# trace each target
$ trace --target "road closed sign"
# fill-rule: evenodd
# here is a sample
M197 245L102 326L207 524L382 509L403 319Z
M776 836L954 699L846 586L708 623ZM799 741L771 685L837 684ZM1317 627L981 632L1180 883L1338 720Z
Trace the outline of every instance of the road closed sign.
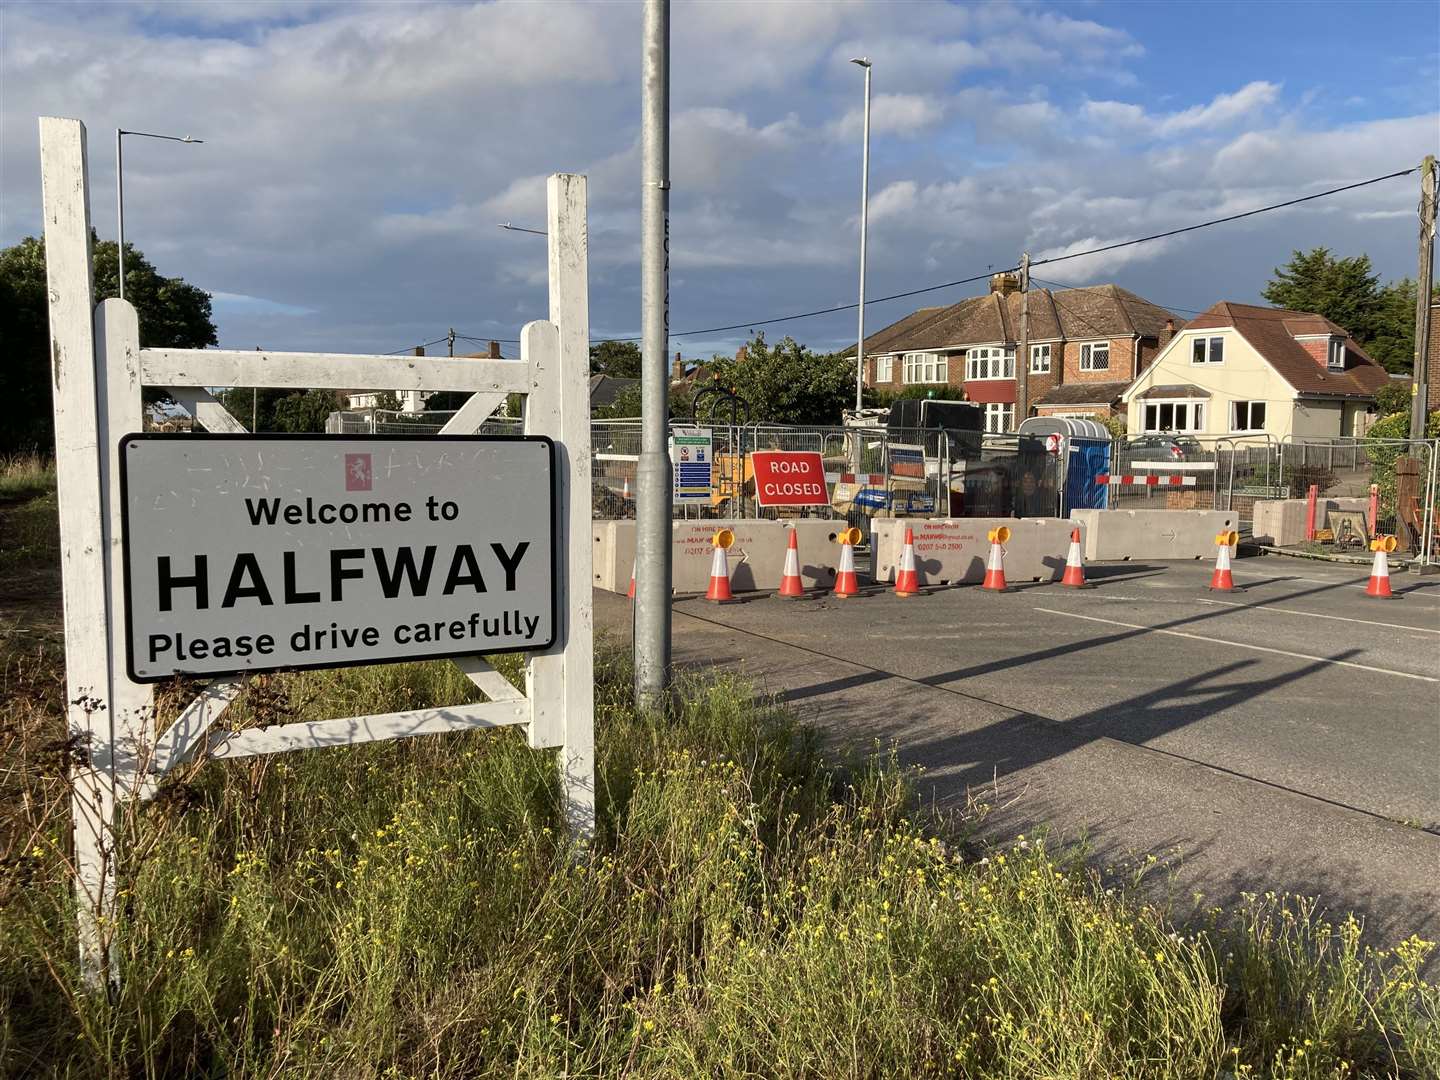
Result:
M120 446L128 667L132 678L145 683L179 674L209 676L550 648L556 639L556 560L553 444L546 437L424 436L352 439L307 436L131 435Z
M780 506L801 507L830 505L821 454L813 452L758 451L751 455L757 501L763 507Z

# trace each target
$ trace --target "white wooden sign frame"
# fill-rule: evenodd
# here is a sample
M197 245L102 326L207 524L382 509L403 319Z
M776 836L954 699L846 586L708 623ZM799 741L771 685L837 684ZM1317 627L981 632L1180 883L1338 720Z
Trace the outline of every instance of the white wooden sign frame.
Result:
M593 645L588 370L588 245L585 177L555 174L547 182L549 318L522 328L520 360L140 348L136 310L123 299L94 304L85 127L79 120L42 116L39 122L52 363L69 733L88 747L88 757L72 771L74 845L82 968L92 988L119 979L112 961L117 862L114 826L120 800L150 797L164 776L188 760L236 758L481 728L523 725L533 748L558 750L566 819L574 838L588 840L594 829ZM217 386L346 389L362 385L420 391L469 391L471 396L442 429L445 434L474 434L511 393L525 395L524 431L553 438L556 452L557 644L547 652L527 654L523 694L478 655L454 661L489 700L480 703L333 719L230 732L219 721L244 686L244 677L212 680L163 733L155 733L152 686L130 681L126 667L118 453L122 436L142 430L142 389L162 386L209 432L243 433L245 429L205 388Z

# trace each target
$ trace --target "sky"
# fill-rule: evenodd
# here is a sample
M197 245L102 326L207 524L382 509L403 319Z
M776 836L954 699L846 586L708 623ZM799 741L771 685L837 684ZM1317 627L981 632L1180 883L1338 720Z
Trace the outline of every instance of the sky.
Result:
M695 359L735 348L750 330L698 331L855 302L858 284L862 72L848 58L866 54L874 63L867 296L880 297L1014 266L1026 249L1038 260L1190 224L1411 167L1440 147L1440 3L1408 3L676 3L672 4L671 347ZM543 227L545 175L571 171L588 175L592 338L639 335L640 11L638 2L388 3L259 2L17 3L0 4L0 246L41 231L36 116L77 116L89 129L92 218L102 238L115 237L114 134L116 127L203 138L199 146L126 137L126 234L159 269L210 291L222 347L389 353L457 333L508 342L547 311L544 238L496 226ZM1255 302L1275 266L1311 246L1370 256L1383 280L1415 275L1417 181L1413 175L1252 219L1035 270L1063 286L1115 282L1184 316L1220 300ZM854 310L756 328L827 350L854 342ZM981 283L869 306L870 331L923 307L984 291Z

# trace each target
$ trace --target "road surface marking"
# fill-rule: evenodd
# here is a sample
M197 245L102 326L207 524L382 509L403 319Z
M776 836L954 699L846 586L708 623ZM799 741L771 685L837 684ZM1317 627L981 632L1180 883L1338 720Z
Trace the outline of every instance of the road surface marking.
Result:
M1283 609L1261 604L1248 604L1203 598L1195 598L1201 603L1266 612L1287 614L1349 622L1392 629L1434 634L1440 634L1440 629L1436 629L1325 614L1293 609Z
M1232 646L1244 649L1379 673L1434 683L1440 683L1440 678L1405 672L1320 656L1300 653L1195 634L1056 610L1036 607L1035 611L1182 638Z

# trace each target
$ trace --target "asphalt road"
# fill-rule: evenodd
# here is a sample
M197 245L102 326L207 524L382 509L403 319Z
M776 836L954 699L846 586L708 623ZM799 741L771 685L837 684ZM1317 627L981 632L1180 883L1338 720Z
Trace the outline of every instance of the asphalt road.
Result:
M1185 902L1232 903L1240 892L1274 890L1317 895L1330 910L1357 910L1378 940L1440 936L1440 578L1395 577L1400 600L1383 602L1364 596L1365 568L1270 557L1239 560L1234 576L1244 592L1216 595L1205 590L1211 567L1199 563L1090 566L1093 589L1078 591L1047 583L996 595L968 586L901 601L879 590L851 600L818 599L789 603L766 597L723 607L688 598L674 603L676 661L737 667L837 738L894 743L906 763L923 766L927 792L940 806L959 806L972 794L994 806L984 828L999 838L1045 826L1058 838L1084 841L1103 865L1156 855L1171 865L1153 884ZM597 592L599 622L627 633L630 609L624 598Z

